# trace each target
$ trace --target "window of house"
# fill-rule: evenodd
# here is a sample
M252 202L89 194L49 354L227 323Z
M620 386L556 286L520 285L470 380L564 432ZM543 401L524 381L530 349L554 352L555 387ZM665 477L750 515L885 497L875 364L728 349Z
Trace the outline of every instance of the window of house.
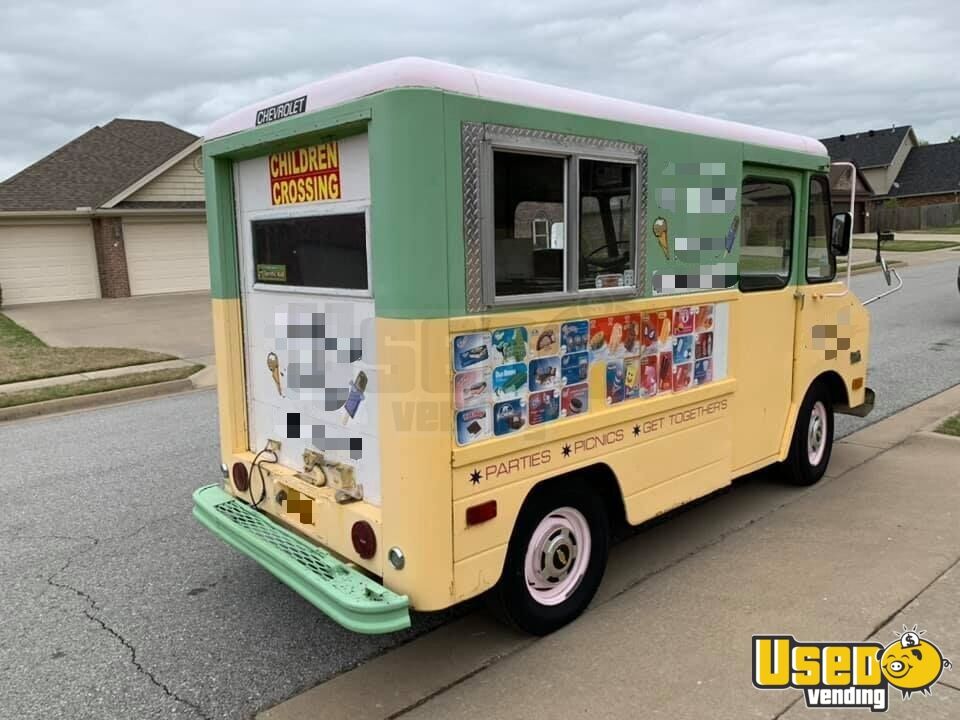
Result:
M635 165L602 160L580 159L578 179L579 195L579 277L578 284L580 289L618 287L633 285L634 253L636 237L635 219L636 215Z
M252 226L255 281L259 284L361 291L369 290L365 213L352 213L253 221Z
M532 230L533 244L535 249L545 249L549 247L550 229L550 224L549 220L542 218L537 218L532 221ZM561 210L562 213L562 205Z
M565 288L565 239L561 231L566 217L566 157L496 150L493 154L493 190L495 291L497 297L563 292ZM534 231L536 218L546 218L549 234L560 241L542 243ZM556 223L561 223L559 232Z
M741 289L745 291L784 287L789 282L793 241L794 195L791 185L781 181L772 181L748 178L743 182L742 199L742 213L741 250L739 268Z
M830 202L829 186L825 177L812 177L810 184L807 230L807 244L806 277L809 282L821 282L834 279L836 271L836 261L830 249L829 239L832 217Z

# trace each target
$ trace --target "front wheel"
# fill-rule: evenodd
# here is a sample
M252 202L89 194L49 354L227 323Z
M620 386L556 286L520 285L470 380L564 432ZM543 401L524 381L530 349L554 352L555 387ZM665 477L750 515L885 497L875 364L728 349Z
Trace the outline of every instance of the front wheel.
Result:
M609 547L609 524L604 504L599 496L577 487L557 487L535 493L526 503L518 518L509 546L501 579L488 595L489 604L500 617L521 630L537 635L546 635L569 623L585 610L599 586L605 569Z
M825 473L831 456L834 436L834 413L830 395L823 383L816 383L809 389L798 414L789 454L785 466L787 480L793 484L803 486L812 485L821 479Z

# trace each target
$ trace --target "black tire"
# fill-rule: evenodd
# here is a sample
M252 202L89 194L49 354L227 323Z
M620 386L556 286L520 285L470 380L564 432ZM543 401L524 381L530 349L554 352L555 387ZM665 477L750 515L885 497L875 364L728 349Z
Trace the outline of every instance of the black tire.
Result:
M785 479L791 484L799 486L809 486L819 481L824 475L830 460L834 436L834 416L832 400L829 391L823 383L818 382L810 387L799 410L788 457L783 466ZM815 452L817 430L812 422L818 422L820 443L822 443L822 452ZM811 455L819 455L819 460L813 462ZM814 421L815 415L819 421Z
M498 583L487 595L488 605L503 621L525 632L540 636L549 634L577 618L587 607L598 589L605 570L609 549L609 521L605 504L600 496L584 487L571 485L553 485L535 491L527 500L519 515L509 544L502 574ZM546 604L535 597L540 591L529 588L525 568L527 551L539 526L546 520L545 527L556 525L558 529L551 532L537 534L537 538L553 538L549 544L539 543L540 547L556 547L551 556L552 568L566 563L566 571L562 577L545 579L547 554L540 552L541 580L545 585L543 593L558 592L567 582L570 586L567 592L559 592L556 604ZM586 555L587 567L578 564L584 559L578 549L584 548L586 538L575 539L575 532L564 534L564 526L576 527L583 519L589 531L590 550ZM567 562L564 552L569 552L568 544L578 544L577 555ZM538 553L531 551L535 559Z

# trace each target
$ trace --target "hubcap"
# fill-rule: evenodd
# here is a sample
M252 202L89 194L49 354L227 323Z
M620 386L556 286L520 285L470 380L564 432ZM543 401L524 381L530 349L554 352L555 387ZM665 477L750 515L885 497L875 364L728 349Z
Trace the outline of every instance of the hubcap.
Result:
M590 528L583 514L571 507L561 507L544 517L533 532L525 555L524 572L527 588L531 595L539 604L551 606L562 603L576 590L586 573L590 552Z
M822 461L827 443L827 432L828 428L826 408L821 401L817 401L812 408L807 435L807 447L809 464L814 467Z

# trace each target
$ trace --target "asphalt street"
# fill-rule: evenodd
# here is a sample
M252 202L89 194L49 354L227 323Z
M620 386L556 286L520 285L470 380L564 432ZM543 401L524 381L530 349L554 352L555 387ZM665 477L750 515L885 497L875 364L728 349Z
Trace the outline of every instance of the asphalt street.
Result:
M955 260L934 264L908 267L901 270L904 283L903 290L870 304L871 326L871 352L868 369L867 384L878 392L875 410L865 419L838 415L835 432L841 437L867 426L956 384L960 383L960 293L957 286L957 274L960 258L959 251ZM853 276L852 289L864 301L887 289L881 272Z
M204 531L190 515L192 489L218 479L215 394L209 391L0 426L0 492L4 510L0 517L0 579L5 607L0 619L0 718L229 718L249 716L442 623L466 609L416 618L411 631L388 637L363 637L340 629L257 566ZM837 434L846 434L960 382L960 298L956 284L957 262L905 269L905 290L872 306L873 338L869 383L878 393L877 411L865 420L839 418ZM863 297L883 288L879 274L855 277L854 290Z

